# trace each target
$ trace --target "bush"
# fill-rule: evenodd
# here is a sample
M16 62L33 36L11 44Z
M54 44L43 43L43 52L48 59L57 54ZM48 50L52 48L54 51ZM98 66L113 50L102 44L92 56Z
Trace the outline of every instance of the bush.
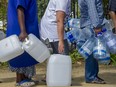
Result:
M70 51L70 56L72 60L72 62L73 64L80 60L84 60L84 58L82 58L82 57L75 48L71 53Z
M116 65L116 54L111 54L111 63L114 65Z

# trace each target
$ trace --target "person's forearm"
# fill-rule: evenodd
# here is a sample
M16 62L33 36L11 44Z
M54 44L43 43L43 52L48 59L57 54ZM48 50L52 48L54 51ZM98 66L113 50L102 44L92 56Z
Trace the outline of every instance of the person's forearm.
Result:
M18 16L18 20L21 32L26 32L25 24L25 20L24 9L22 7L18 7L17 10Z
M62 22L60 21L58 21L57 26L58 33L59 41L63 41L64 39L64 26Z
M63 41L64 39L64 19L65 15L64 12L57 12L57 29L58 33L59 41Z

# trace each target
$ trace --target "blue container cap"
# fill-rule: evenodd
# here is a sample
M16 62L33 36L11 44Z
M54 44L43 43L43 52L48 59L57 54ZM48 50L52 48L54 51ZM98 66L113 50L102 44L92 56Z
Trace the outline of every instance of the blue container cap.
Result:
M71 33L68 37L69 39L74 37L73 36Z
M106 32L107 30L108 29L104 28L103 27L102 32Z
M100 32L96 35L98 36L102 36L102 32Z

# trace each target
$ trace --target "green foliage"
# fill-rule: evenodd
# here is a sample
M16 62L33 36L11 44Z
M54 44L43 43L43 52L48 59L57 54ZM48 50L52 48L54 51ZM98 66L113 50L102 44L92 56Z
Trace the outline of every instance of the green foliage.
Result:
M72 62L73 64L77 62L78 61L83 59L84 60L84 58L82 58L82 57L75 48L70 54L70 56L72 60Z
M111 61L113 62L110 62L114 65L116 65L116 54L111 54Z
M3 27L0 27L0 29L4 30L5 32L6 26L6 20L7 8L7 0L0 0L0 21L4 22L3 23Z
M40 20L44 13L47 6L49 0L38 0L38 16L39 20Z
M8 67L8 62L5 62L1 63L0 61L0 67Z

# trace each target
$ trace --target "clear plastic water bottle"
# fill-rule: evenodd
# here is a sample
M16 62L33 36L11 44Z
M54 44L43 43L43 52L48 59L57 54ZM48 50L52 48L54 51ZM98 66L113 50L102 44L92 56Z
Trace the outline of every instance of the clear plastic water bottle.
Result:
M93 51L94 43L95 45L95 39L94 41L95 38L94 37L90 37L82 46L78 51L86 60L90 54L91 55Z
M79 49L80 49L85 42L85 40L79 40L76 44L77 51Z
M85 36L86 40L93 36L94 36L94 32L93 29L88 26L88 27L82 29L82 31Z
M76 28L72 29L72 30L67 32L66 35L68 40L72 43L76 43L81 40L83 40L84 42L85 38L81 30L82 29L77 29Z
M105 40L110 52L113 54L116 54L116 40L115 36L112 32L111 30L108 30L104 28L103 30L102 28L103 36L104 40Z
M97 34L95 41L95 47L93 49L93 54L94 58L98 60L101 59L106 58L106 55L107 51L105 43L104 44L103 40L104 42L103 37L101 32Z
M104 64L108 65L110 62L110 53L108 52L107 51L106 56L107 57L98 59L98 61L100 64Z
M109 30L112 30L114 26L113 27L112 22L113 21L109 20L105 23L105 28Z
M80 28L80 19L74 18L70 19L68 22L68 26L71 28Z

